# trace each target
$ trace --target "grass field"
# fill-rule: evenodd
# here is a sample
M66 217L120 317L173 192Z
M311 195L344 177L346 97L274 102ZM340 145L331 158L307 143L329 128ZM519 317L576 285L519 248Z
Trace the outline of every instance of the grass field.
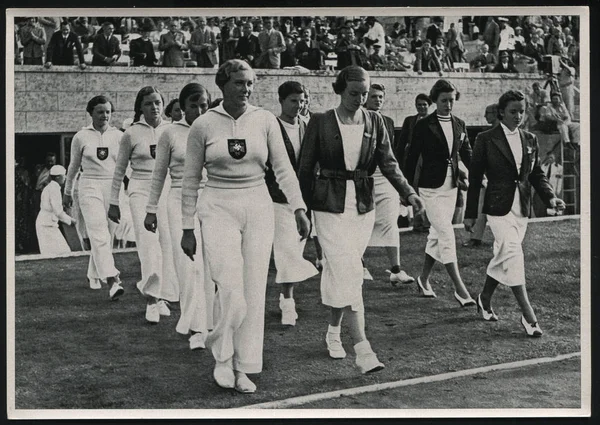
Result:
M519 321L520 313L510 289L499 287L493 306L501 321L494 323L484 322L473 308L461 309L452 296L453 286L440 265L433 270L432 284L439 298L431 300L419 297L414 284L392 288L387 281L385 255L380 249L368 249L365 260L376 281L364 283L364 293L368 338L386 368L379 373L363 376L354 366L352 343L343 329L342 340L349 354L346 359L334 361L328 357L324 341L329 311L320 303L318 276L295 289L299 319L296 327L282 327L278 305L278 288L270 271L267 295L263 373L251 377L259 388L255 394L243 395L217 387L212 380L213 358L207 350L190 352L186 339L174 331L178 313L176 304L172 315L155 326L145 324L143 299L134 286L139 277L139 265L136 253L118 254L116 260L126 287L126 294L117 302L109 302L106 288L101 291L89 290L85 277L88 257L15 263L15 383L16 409L211 409L235 407L307 394L423 376L538 357L546 357L580 351L580 220L530 223L524 246L529 295L545 335L539 339L528 339ZM487 263L492 255L492 236L487 228L483 248L458 248L459 264L463 279L475 297L482 286ZM425 234L403 233L401 237L403 268L413 276L417 275L422 264L425 241ZM377 397L372 397L373 408L406 407L400 401L396 406L388 399L377 405ZM499 398L495 408L515 407L513 402ZM569 397L570 407L580 407L578 393ZM550 396L541 402L540 408L555 407ZM458 245L467 237L463 230L456 230ZM305 256L313 258L312 243ZM492 388L496 381L490 379L485 382ZM444 407L443 398L435 407Z

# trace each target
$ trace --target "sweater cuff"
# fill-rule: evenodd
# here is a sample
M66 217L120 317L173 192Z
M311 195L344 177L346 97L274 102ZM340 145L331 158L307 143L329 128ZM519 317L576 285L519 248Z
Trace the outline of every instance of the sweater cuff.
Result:
M146 207L146 211L147 213L156 214L158 210L158 205L152 205L148 204Z
M184 217L182 218L183 230L194 230L195 228L194 218L193 216L191 217Z

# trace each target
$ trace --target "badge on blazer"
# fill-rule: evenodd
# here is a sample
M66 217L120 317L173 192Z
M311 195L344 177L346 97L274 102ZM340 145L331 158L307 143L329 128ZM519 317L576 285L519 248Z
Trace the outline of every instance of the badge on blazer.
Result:
M106 159L108 156L109 152L109 148L107 147L98 147L97 150L97 158L102 161Z
M150 153L152 158L155 159L156 157L156 144L152 144L154 145L150 145Z
M246 149L246 143L245 139L228 139L228 150L231 156L235 159L239 160L243 158L246 154L247 150Z

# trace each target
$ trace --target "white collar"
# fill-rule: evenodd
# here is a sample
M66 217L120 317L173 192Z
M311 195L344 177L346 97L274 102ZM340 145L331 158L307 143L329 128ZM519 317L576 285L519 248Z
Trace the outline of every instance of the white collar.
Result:
M505 124L501 123L500 124L501 126L505 135L508 136L513 136L519 134L519 127L518 127L513 131L509 130L509 129Z

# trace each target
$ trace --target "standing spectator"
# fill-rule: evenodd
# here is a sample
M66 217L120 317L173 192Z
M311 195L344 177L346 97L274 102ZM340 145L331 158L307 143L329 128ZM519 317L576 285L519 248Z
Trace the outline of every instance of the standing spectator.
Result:
M198 26L192 34L189 44L190 49L193 55L192 59L196 61L198 67L205 68L212 68L218 65L218 58L216 52L218 48L216 35L214 33L207 25L207 21L205 17L200 17L197 22Z
M252 66L254 66L255 59L259 57L261 52L258 37L253 34L253 26L251 22L246 22L243 26L243 33L238 41L235 52L236 59L237 58L245 61Z
M93 47L93 53L92 66L106 66L115 65L121 54L120 42L113 34L115 28L113 24L107 21L102 24L102 33L97 35L94 40Z
M155 30L151 32L150 38L152 42L157 44L160 42L160 38L169 31L166 27L164 20L158 20Z
M483 34L483 38L486 44L488 44L490 50L497 58L498 54L498 48L500 40L500 30L499 26L495 21L493 17L488 17L488 20L485 26Z
M523 31L522 27L518 26L514 28L515 34L515 51L518 53L523 53L526 43L525 39L523 35Z
M153 28L150 24L144 23L141 28L141 37L135 39L130 42L130 56L133 60L133 66L154 66L158 65L158 59L156 56L152 42L150 38Z
M415 64L414 68L420 75L423 72L437 72L442 76L442 65L440 61L438 56L435 51L432 47L429 39L424 39L422 48L418 51L417 51Z
M422 36L421 30L417 29L415 32L415 36L411 42L411 53L416 54L418 50L422 49L423 43L423 39L422 41L421 34Z
M181 28L181 30L184 36L184 40L186 44L189 44L190 39L191 41L191 36L195 28L195 24L190 20L186 20L182 23Z
M523 54L536 60L538 68L539 69L543 59L542 58L546 53L544 45L540 41L538 34L534 32L531 37L528 43L527 42L523 49Z
M235 51L238 41L241 36L238 28L236 24L235 17L228 17L221 31L221 40L223 47L223 62L235 58Z
M506 51L500 52L499 62L496 67L491 71L497 73L516 73L518 72L514 66L510 62L510 54Z
M453 64L451 60L450 55L448 48L444 45L444 39L441 35L436 41L435 45L433 48L442 66L442 71L451 71L453 68Z
M574 94L575 96L574 85L576 72L574 67L568 62L568 58L564 56L561 57L559 62L560 66L560 70L557 76L558 83L562 97L562 99L569 112L571 118L575 115L575 109Z
M515 33L513 28L508 24L508 19L504 17L497 18L500 23L499 26L500 28L498 49L499 55L503 52L507 52L509 55L509 62L513 65L513 56L515 48Z
M380 56L385 57L386 52L385 45L385 31L382 25L378 22L376 18L372 16L366 18L365 22L368 30L364 35L364 37L370 40L373 45L379 44L381 47L378 53Z
M163 67L184 67L184 54L183 52L189 49L188 45L185 42L183 33L179 30L180 22L176 17L170 23L170 30L161 36L158 48L163 54Z
M561 32L559 28L553 27L550 31L550 35L547 41L546 45L546 49L549 55L562 56L564 49L564 45L563 41L561 37Z
M45 159L45 164L41 166L41 167L37 176L36 183L34 189L33 202L34 218L37 217L40 207L41 193L43 189L50 181L50 176L49 172L52 167L57 164L57 157L56 153L52 152L47 152Z
M261 55L258 60L257 64L259 68L279 69L281 64L281 53L286 50L285 41L281 32L273 28L274 18L264 18L264 31L260 33L258 37L261 49Z
M71 225L75 225L75 220L64 212L62 203L61 188L64 184L66 171L64 167L60 165L55 165L49 170L50 181L43 190L41 196L41 209L36 220L36 232L41 255L59 255L71 252L70 248L60 230L58 226L58 221Z
M19 35L21 43L23 46L23 65L42 65L44 51L44 47L46 43L46 35L44 30L37 22L37 18L33 17L29 17L26 24L21 29Z
M281 61L280 68L292 67L296 66L297 62L296 61L295 52L296 42L293 36L289 35L284 37L285 45L286 48L284 52L281 53Z
M283 24L280 29L284 37L291 34L295 29L293 25L292 20L288 17L286 17L283 22Z
M407 31L406 29L401 29L400 26L400 22L396 22L393 24L393 28L389 36L392 40L396 40L401 34L403 31L405 35Z
M550 99L548 95L547 91L541 88L539 82L532 83L532 92L529 97L528 102L527 114L529 115L527 120L529 129L535 128L534 127L540 119L544 107L549 103Z
M450 58L452 63L459 62L466 62L464 54L465 54L465 49L461 34L455 29L455 24L451 23L449 29L447 33L447 46L449 53Z
M53 65L74 65L74 54L73 50L75 47L79 61L79 66L82 70L86 68L82 46L78 36L70 30L70 25L67 21L63 21L60 26L60 30L53 34L48 44L45 67L49 68Z
M426 38L430 41L432 45L435 44L438 38L441 37L443 38L443 33L440 27L444 20L440 17L434 17L431 25L427 29L426 34Z
M62 21L60 17L54 16L49 17L42 17L38 19L38 23L43 29L45 34L45 38L46 42L44 44L43 48L43 52L46 52L49 41L54 33L60 29L60 24Z
M93 42L97 32L95 27L90 24L87 17L81 17L76 20L73 26L72 30L78 37L79 35L84 50L88 48L89 43Z
M311 33L310 29L304 29L302 32L302 39L296 44L295 53L298 60L298 64L310 70L318 70L322 68L324 64L325 53L320 49L317 41L311 39Z
M350 27L345 26L340 29L340 33L338 36L334 50L337 56L337 64L336 69L340 70L351 65L358 65L361 63L359 53L360 48L355 41L354 36L354 30Z

